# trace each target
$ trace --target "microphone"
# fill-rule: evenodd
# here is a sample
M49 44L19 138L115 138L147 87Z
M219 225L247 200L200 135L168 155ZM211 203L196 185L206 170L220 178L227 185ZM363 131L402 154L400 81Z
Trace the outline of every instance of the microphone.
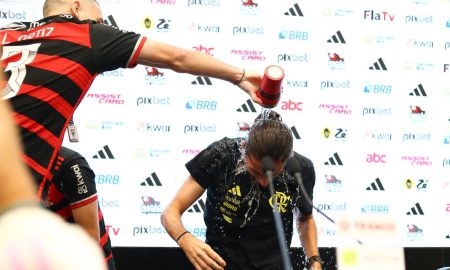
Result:
M273 172L275 167L275 163L271 157L265 156L267 157L262 158L260 162L261 167L269 182L269 188L272 200L273 206L273 212L276 230L278 240L280 247L282 258L283 266L284 270L292 270L292 267L287 246L286 244L286 240L281 217L279 210L278 204L276 200L274 187L273 182Z
M295 158L291 157L292 158L289 158L286 164L285 169L292 175L295 177L299 185L301 191L304 197L310 206L312 206L317 212L321 214L332 223L336 225L335 221L315 206L307 193L303 183L303 180L300 172L301 170L300 164ZM358 243L362 245L362 241L355 239Z
M274 65L269 65L265 70L264 75L260 84L260 89L257 93L257 96L261 99L263 103L263 107L268 108L274 108L278 103L281 95L282 81L285 75L284 70L280 66Z

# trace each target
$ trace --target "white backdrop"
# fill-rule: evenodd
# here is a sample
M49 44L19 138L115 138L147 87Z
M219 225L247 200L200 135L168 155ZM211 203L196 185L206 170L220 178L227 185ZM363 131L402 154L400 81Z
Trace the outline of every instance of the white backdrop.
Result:
M382 244L408 246L449 246L450 240L450 63L450 0L415 0L387 1L383 0L295 1L184 0L99 0L107 23L182 47L196 49L236 65L262 72L267 65L276 64L285 68L284 90L279 104L276 108L296 134L295 150L311 158L315 165L317 178L314 199L316 206L334 219L345 214L394 216L400 236ZM176 246L159 223L159 215L187 175L183 164L210 143L225 136L245 136L245 131L239 131L239 124L250 124L261 110L233 85L222 81L139 66L130 70L119 70L99 75L73 118L80 133L80 143L63 143L85 155L95 172L100 203L114 246L140 246L155 247ZM0 0L0 26L15 20L35 20L40 18L42 1ZM320 247L338 247L349 239L338 238L335 225L316 213ZM185 224L195 236L204 237L202 201L198 201L183 217ZM292 245L299 246L298 236Z

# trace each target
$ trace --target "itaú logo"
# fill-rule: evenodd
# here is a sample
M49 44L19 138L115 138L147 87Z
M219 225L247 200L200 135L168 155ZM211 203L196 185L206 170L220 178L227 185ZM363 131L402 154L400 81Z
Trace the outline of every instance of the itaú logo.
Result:
M277 191L269 200L269 203L274 210L272 211L276 212L283 213L287 212L288 202L291 201L291 197L286 195L285 193ZM274 203L275 201L278 208L279 209L275 209L275 203Z

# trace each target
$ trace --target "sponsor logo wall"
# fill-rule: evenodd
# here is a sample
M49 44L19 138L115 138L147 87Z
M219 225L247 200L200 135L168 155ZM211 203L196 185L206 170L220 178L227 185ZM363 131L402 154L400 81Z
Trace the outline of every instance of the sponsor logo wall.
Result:
M268 64L279 64L286 72L281 99L276 109L294 132L295 150L307 156L314 162L316 171L315 204L330 217L336 218L343 213L394 215L401 235L398 245L409 247L448 246L450 239L450 105L450 16L440 10L450 10L450 0L355 1L180 0L101 0L105 23L144 34L152 38L199 51L240 66L262 72ZM80 135L80 142L63 144L82 153L95 170L99 199L114 246L142 246L157 247L176 246L160 224L159 215L188 175L184 164L210 143L224 137L244 136L261 109L231 84L213 78L180 74L160 68L139 66L130 70L121 69L100 74L74 116ZM43 1L0 1L0 25L15 21L39 19ZM196 237L204 238L206 232L202 217L206 202L203 196L184 214L183 222ZM320 247L336 247L347 241L336 235L336 227L315 211ZM300 245L296 234L292 245Z

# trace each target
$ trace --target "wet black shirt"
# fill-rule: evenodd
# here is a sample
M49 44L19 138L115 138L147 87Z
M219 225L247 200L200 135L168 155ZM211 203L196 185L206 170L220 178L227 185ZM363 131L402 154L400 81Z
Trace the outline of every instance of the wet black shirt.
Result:
M242 148L243 138L224 138L221 140L213 143L186 164L186 167L195 180L207 191L206 205L204 219L207 229L205 241L217 251L227 263L227 269L276 269L282 266L280 251L273 214L273 210L269 187L261 187L246 170ZM283 170L279 176L274 178L275 194L282 220L287 242L290 247L293 233L293 209L298 208L302 216L312 214L312 208L302 196L296 179ZM294 151L294 156L302 166L301 171L304 184L308 194L312 198L315 181L315 173L312 161Z

